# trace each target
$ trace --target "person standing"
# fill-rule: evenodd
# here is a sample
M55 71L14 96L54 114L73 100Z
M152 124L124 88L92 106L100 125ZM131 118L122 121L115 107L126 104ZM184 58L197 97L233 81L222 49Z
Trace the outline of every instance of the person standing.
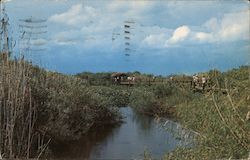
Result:
M202 87L203 91L204 91L206 84L206 80L205 76L202 76L202 80L201 78L202 83Z
M193 87L195 88L197 84L198 80L198 76L196 74L194 75L193 76Z

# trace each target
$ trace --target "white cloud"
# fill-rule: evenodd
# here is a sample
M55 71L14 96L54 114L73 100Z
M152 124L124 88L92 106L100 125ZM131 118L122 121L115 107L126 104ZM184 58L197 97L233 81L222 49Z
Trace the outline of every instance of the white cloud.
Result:
M250 38L249 31L250 31L249 26L249 10L245 10L243 11L235 12L224 14L221 19L216 18L214 17L210 19L200 26L196 26L190 27L193 29L191 29L187 26L182 26L178 28L174 31L173 35L169 40L167 44L167 46L171 45L172 44L176 44L182 41L186 43L190 43L195 44L200 42L205 43L229 42L240 40L246 40Z
M95 47L98 45L103 44L107 42L107 35L111 42L112 27L119 24L113 18L104 14L100 14L100 7L99 10L87 5L83 6L82 4L78 4L74 5L64 13L56 14L50 17L48 21L54 22L60 24L58 25L65 24L61 27L66 31L61 31L52 36L52 40L54 44L61 45L78 45L91 47ZM71 27L69 28L65 27L65 26Z
M56 40L52 41L58 45L73 45L77 44L75 40L68 39L62 38L58 38L60 39L54 39Z
M219 26L219 24L218 19L214 17L215 18L212 18L205 22L202 26L205 26L203 27L209 31L214 31L218 30Z
M190 31L189 27L184 25L184 26L179 27L174 31L172 36L169 40L168 42L170 43L174 43L173 44L184 40L189 34L191 30Z
M108 3L106 7L107 9L108 10L112 12L124 12L124 11L128 13L133 13L135 15L134 13L141 13L149 10L153 8L154 8L157 3L158 2L150 1L110 1L112 2Z
M249 11L245 10L245 11L236 12L224 14L224 15L220 21L216 18L212 18L203 24L202 26L206 28L209 32L195 32L193 39L196 40L200 41L213 43L214 42L224 42L241 40L245 40L249 39Z
M152 34L148 36L144 39L142 43L143 43L149 46L156 48L162 48L160 47L164 46L165 42L167 38L165 34L163 33L161 34Z
M68 31L66 32L60 32L53 37L52 40L55 44L62 45L71 45L76 44L76 39L78 39L77 34L77 32L75 31Z
M65 12L60 14L56 14L50 17L49 20L50 21L58 23L66 24L70 26L78 26L84 22L89 22L97 16L97 10L90 6L84 6L84 8L82 4L75 4L77 5L73 5L69 10Z
M231 26L226 26L222 28L219 32L220 36L221 36L221 38L225 39L229 38L233 38L231 39L238 37L236 36L240 36L240 34L244 32L241 31L244 31L243 27L239 24L233 23L235 24L231 24Z
M152 34L152 30L150 35L145 37L141 43L149 47L158 48L163 48L167 47L178 46L188 44L213 43L223 42L223 43L241 40L249 40L250 37L249 32L249 10L244 10L244 11L228 13L223 15L220 19L214 17L210 19L204 23L200 26L189 26L185 25L178 27L172 31L172 36L170 37L163 32L159 32L156 34ZM170 30L167 27L166 30Z
M197 32L196 34L195 32L194 38L202 42L203 41L208 41L208 42L212 41L213 37L211 33L201 32Z
M139 47L145 47L162 48L174 46L178 46L188 44L211 43L232 41L245 39L249 38L249 20L245 17L249 17L249 11L239 12L235 12L224 14L221 18L217 17L212 17L202 24L194 26L192 24L184 23L188 25L179 26L174 29L160 27L164 23L156 24L155 22L150 15L156 12L157 7L163 4L150 1L142 1L138 2L130 1L112 1L109 3L105 3L104 7L96 6L90 3L88 5L78 4L72 6L66 11L62 13L56 14L50 17L49 21L57 23L60 25L65 24L65 31L54 35L54 40L59 44L69 44L82 42L87 44L86 40L90 37L92 46L103 44L112 44L111 39L113 28L119 28L119 33L121 33L120 40L121 42L123 39L123 26L124 20L131 18L135 20L137 26L134 30L133 40L136 40L135 45L139 45ZM146 24L155 24L155 26L144 26ZM196 6L192 5L187 8L192 8ZM140 25L141 22L144 25Z
M144 32L143 33L140 38L141 43L141 47L147 47L159 48L163 48L167 40L170 38L173 31L174 30L162 27L156 26L142 26L138 29Z
M221 22L220 26L220 30L218 31L218 35L219 35L221 40L225 40L225 41L229 40L230 41L249 38L249 10L247 11L233 13L225 14Z

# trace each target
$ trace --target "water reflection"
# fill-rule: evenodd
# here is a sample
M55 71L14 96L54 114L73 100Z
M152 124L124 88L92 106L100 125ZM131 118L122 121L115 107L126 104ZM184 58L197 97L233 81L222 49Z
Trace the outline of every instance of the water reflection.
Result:
M146 133L150 131L152 127L153 124L154 126L154 119L151 117L141 114L138 114L135 112L131 110L133 109L129 108L128 109L124 109L129 113L127 113L129 117L130 115L134 124L135 122L139 128L138 129L138 130L142 130ZM125 112L124 110L123 112Z
M139 114L133 111L130 107L121 108L122 115L124 116L124 123L117 127L110 127L100 128L92 132L85 136L80 140L76 142L72 142L63 144L54 144L52 148L53 153L55 153L56 158L69 158L92 159L129 159L142 158L143 152L148 149L154 158L160 158L167 152L174 150L176 147L189 145L190 137L187 137L188 141L183 144L183 139L179 138L175 138L181 136L181 134L185 135L187 134L183 132L189 132L183 130L177 123L164 119L157 119L157 122L154 118Z
M157 122L159 129L163 129L167 132L172 135L172 137L178 140L178 146L187 147L192 147L194 144L195 137L197 136L197 133L189 129L187 129L182 126L178 123L167 119L165 118L155 118L156 123Z
M50 148L52 149L53 155L56 157L54 158L65 159L79 159L77 158L84 159L89 159L91 152L94 146L98 145L99 142L104 142L105 139L110 136L112 137L113 135L113 131L114 127L107 127L103 128L98 128L92 131L91 131L80 139L81 140L66 142L62 142L57 140L53 142L52 141ZM103 146L105 146L105 143L102 143Z

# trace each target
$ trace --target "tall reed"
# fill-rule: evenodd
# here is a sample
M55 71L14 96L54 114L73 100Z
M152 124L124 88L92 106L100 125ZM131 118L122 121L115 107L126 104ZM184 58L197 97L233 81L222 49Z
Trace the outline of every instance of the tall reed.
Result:
M4 53L2 53L0 59L0 151L1 157L6 158L17 158L21 157L29 158L31 155L32 143L35 138L35 134L34 129L37 116L37 109L32 100L32 94L31 96L32 89L30 86L30 65L23 60L9 60L9 57Z

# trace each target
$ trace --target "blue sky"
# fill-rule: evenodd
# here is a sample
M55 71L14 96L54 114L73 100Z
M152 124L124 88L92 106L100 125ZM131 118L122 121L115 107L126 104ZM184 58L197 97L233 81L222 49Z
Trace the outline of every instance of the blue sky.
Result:
M12 27L13 33L16 38L20 35L18 26L20 23L19 19L29 18L31 16L38 19L47 19L47 28L48 32L33 43L43 44L41 45L47 49L42 52L31 52L26 55L42 66L51 70L72 74L84 71L98 72L107 71L138 71L146 73L150 73L166 75L174 73L181 73L190 74L215 68L226 70L242 65L246 65L249 61L250 54L249 37L249 9L250 5L247 0L222 0L218 1L214 0L208 1L168 0L139 0L135 1L129 0L32 0L7 0L6 5ZM131 52L129 57L124 56L126 47L124 37L124 23L127 19L136 23L131 24L130 45ZM15 49L16 53L20 52L19 45ZM114 36L112 41L112 33L119 34Z

